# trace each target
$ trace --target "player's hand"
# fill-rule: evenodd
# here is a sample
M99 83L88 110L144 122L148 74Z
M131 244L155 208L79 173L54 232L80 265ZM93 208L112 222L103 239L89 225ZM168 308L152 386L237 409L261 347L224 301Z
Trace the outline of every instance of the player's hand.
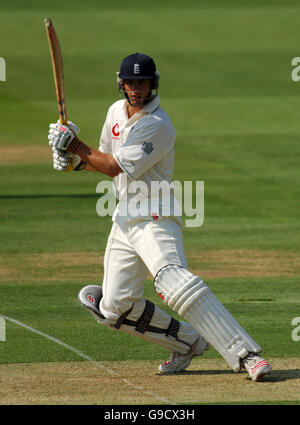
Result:
M73 154L71 152L67 152L57 149L53 147L52 149L53 151L53 166L55 170L60 171L66 172L69 171L78 171L84 169L86 165L81 159L79 155Z
M59 150L66 151L70 143L71 143L75 136L77 136L80 130L80 129L77 125L70 121L68 121L68 125L64 125L57 121L57 123L51 123L49 126L49 132L48 137L49 141L49 145Z

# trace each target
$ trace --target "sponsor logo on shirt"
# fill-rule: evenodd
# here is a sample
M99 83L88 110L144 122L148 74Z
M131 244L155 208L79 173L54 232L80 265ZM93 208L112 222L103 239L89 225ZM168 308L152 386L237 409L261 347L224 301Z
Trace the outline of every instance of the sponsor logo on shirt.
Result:
M120 140L119 125L117 122L112 128L112 134L113 134L112 138L115 140Z
M148 155L152 152L154 148L153 149L153 145L152 142L143 142L142 146L141 144L141 149Z

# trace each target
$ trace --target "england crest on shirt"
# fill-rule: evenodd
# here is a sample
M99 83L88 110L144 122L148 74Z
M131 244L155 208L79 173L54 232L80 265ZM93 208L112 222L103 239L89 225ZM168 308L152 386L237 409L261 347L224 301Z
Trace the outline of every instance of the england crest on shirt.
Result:
M152 142L143 142L142 146L141 144L141 149L148 155L152 152L154 148L153 149L153 145Z

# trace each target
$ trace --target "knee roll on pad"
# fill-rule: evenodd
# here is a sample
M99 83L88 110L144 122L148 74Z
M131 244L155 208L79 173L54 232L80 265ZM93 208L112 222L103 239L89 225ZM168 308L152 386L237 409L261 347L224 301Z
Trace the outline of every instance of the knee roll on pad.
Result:
M82 306L88 310L92 314L96 320L100 323L104 322L106 319L100 311L99 306L101 300L103 296L102 291L102 287L97 285L88 285L83 287L78 294L78 299Z
M237 373L240 369L240 359L244 358L250 353L259 353L261 349L218 300L205 283L197 276L185 269L177 265L170 265L161 269L155 278L154 284L158 293L165 303L192 324L195 329L218 351Z
M199 298L206 294L210 290L199 277L194 275L187 270L177 265L163 267L158 273L154 282L155 287L159 295L167 305L183 317L191 305Z

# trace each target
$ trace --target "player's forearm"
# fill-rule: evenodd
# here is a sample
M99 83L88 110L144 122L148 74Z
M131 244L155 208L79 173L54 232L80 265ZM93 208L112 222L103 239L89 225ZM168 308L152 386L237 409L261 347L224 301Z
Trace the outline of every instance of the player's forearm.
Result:
M115 177L117 175L121 172L123 172L112 155L103 153L90 147L81 141L81 142L76 149L76 154L80 156L82 160L87 163L86 170L89 171L97 171L102 173L111 177ZM75 139L79 140L78 138Z

